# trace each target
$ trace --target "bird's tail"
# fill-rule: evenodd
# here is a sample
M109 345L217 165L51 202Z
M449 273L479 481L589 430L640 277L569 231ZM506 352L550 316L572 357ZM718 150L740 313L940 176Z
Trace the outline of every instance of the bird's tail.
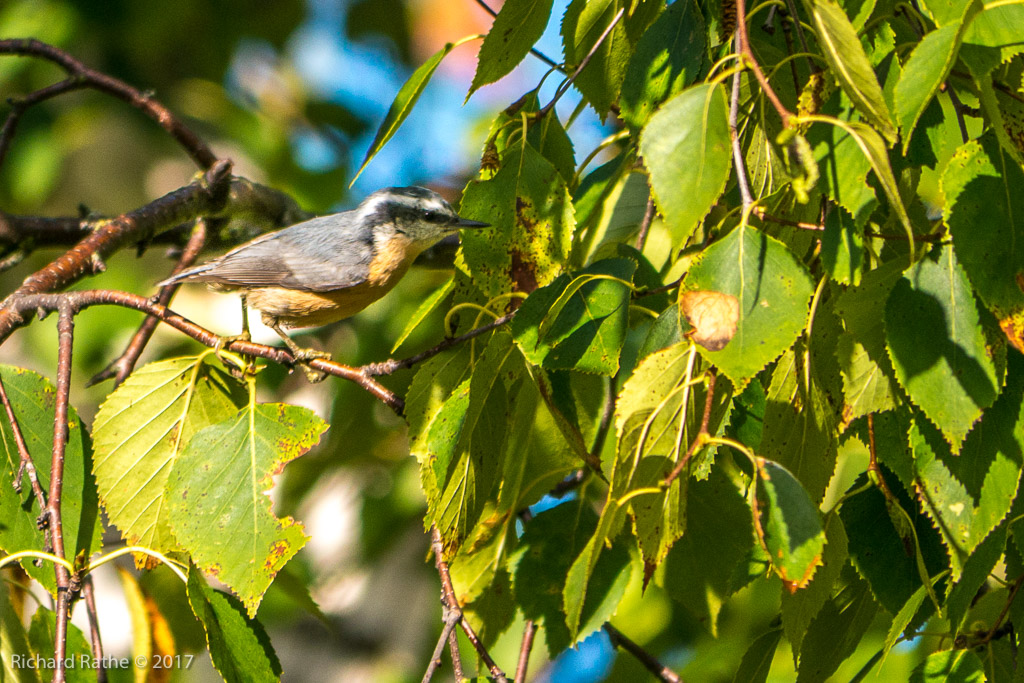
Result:
M214 267L214 263L209 263L191 268L178 273L157 283L156 286L161 287L182 282L189 280L202 280L202 275Z

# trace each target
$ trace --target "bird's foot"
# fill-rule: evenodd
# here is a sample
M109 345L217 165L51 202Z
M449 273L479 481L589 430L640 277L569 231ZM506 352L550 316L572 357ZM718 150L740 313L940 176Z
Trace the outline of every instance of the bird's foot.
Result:
M227 359L223 354L224 349L237 341L251 341L251 336L248 329L245 329L240 335L222 336L218 337L217 341L214 347L214 353L229 370L232 375L237 379L242 380L253 365L254 358L249 356L241 355L242 361L246 364L242 367L239 367L236 359Z
M327 374L311 367L309 362L316 359L322 359L331 360L331 354L326 352L310 348L302 348L297 346L291 350L296 364L301 368L307 379L312 384L319 383L325 379Z

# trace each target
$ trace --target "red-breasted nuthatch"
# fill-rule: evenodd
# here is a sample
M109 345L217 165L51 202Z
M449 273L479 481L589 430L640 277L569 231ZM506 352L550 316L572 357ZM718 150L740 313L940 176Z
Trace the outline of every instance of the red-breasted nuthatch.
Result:
M352 316L391 291L420 253L459 228L487 228L489 224L461 218L439 194L421 187L391 188L375 191L353 210L315 218L256 238L211 261L182 272L159 283L202 282L219 291L241 291L244 312L246 304L261 311L263 322L281 335L298 362L327 355L299 347L281 329L323 325Z

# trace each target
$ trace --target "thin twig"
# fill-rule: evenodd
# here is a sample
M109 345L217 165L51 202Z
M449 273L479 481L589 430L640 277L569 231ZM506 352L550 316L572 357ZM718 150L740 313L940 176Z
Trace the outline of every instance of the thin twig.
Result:
M86 82L76 77L72 77L32 92L25 96L8 98L8 101L12 108L0 129L0 165L5 159L18 124L24 112L32 106L39 103L62 94L86 87Z
M531 48L530 53L550 67L564 73L564 68L559 64L540 51L535 48ZM492 18L497 18L497 12L490 7L484 0L475 0L476 4L486 11Z
M760 67L751 49L746 23L746 13L745 0L736 0L737 14L737 35L739 39L739 53L742 57L745 64L751 69L765 94L781 118L784 127L788 127L792 114L782 103L768 81Z
M717 376L715 372L708 372L708 382L706 391L705 404L700 427L698 433L690 445L683 457L661 485L667 489L680 474L697 450L706 443L706 439L710 435L708 429L714 401L714 391Z
M435 565L441 580L443 601L446 607L458 615L458 622L464 633L489 671L491 676L499 683L508 683L506 676L496 664L478 637L475 631L465 618L458 601L451 579L447 562L443 558L443 542L439 531L435 525L431 529L431 545L435 558Z
M736 70L733 75L730 100L729 119L729 128L734 162L736 169L738 184L745 212L754 202L749 184L744 157L740 142L738 130L738 118L741 70ZM738 51L740 47L740 30L738 25L734 41Z
M64 303L59 307L58 332L59 341L56 386L56 402L54 414L53 444L48 499L48 512L53 554L62 559L66 559L63 536L61 509L65 454L69 431L68 420L74 322L74 310L70 304ZM54 634L56 666L53 680L57 683L62 683L66 680L65 661L67 641L67 631L72 593L71 575L63 564L54 562L57 592L56 622Z
M866 228L864 231L865 236L878 238L886 240L903 241L908 241L908 236L904 233L897 233L874 231ZM932 243L942 241L946 236L944 231L939 233L929 234L916 234L912 237L914 242L927 242Z
M401 369L407 369L448 349L499 327L509 322L515 316L515 310L489 323L457 337L448 338L431 348L404 359L390 359L361 366L359 370L367 376L373 377L383 375L389 375Z
M21 482L23 474L27 473L31 487L40 509L41 513L45 513L47 509L46 498L39 482L36 469L19 424L14 412L1 377L0 378L0 399L5 409L19 455L20 462L12 484L17 494L21 494Z
M138 329L121 355L115 359L103 370L88 381L85 386L91 386L114 377L114 387L119 386L131 373L154 332L159 321L156 317L147 316ZM189 241L170 274L172 276L188 268L195 262L205 243L207 231L205 219L199 217L196 221ZM181 283L173 283L161 287L155 302L167 307Z
M514 680L518 683L525 683L527 677L529 660L537 628L533 620L527 620L525 623L523 636Z
M1016 595L1024 582L1024 573L1015 580L1015 581L1000 613L990 629L976 645L982 645L989 642L994 638L1003 622L1014 600ZM972 646L976 644L972 643Z
M451 619L447 616L452 613L448 610L445 610L444 627L433 652L426 671L422 679L422 683L430 683L434 674L440 666L442 661L441 656L445 646L457 623L457 619Z
M97 664L97 683L106 683L107 679L106 669L104 665L103 649L95 600L93 583L91 574L86 574L82 583L82 592L89 622L91 650L94 660Z
M682 683L681 677L675 672L660 662L653 656L636 643L627 637L610 623L605 623L604 629L608 634L613 645L626 651L632 655L651 673L662 683Z
M566 92L583 69L587 66L603 42L605 41L624 14L626 8L621 8L616 14L611 22L593 45L588 53L569 77L556 91L551 101L535 114L536 120L543 119L546 115Z
M761 219L783 225L794 227L801 229L816 231L825 231L824 223L816 224L812 223L792 221L769 214L760 207L755 207L751 213Z
M219 159L204 142L167 108L151 96L117 79L90 68L67 53L53 46L34 39L0 39L0 53L41 58L57 64L71 77L83 83L83 87L92 88L122 100L154 120L179 143L198 166L205 170L211 168Z
M156 317L162 322L213 349L224 342L221 337L172 311L166 307L140 295L114 290L82 290L63 294L41 294L22 296L9 300L3 312L14 318L15 322L12 328L25 324L35 311L47 312L55 310L66 301L76 313L86 308L97 305L115 305L138 310ZM330 375L353 381L400 415L404 407L402 399L359 369L334 361L320 358L307 361L310 367ZM254 356L285 365L295 365L294 359L287 350L243 340L233 340L222 348L247 356ZM5 337L0 333L0 343Z
M646 207L645 212L639 227L639 231L636 243L636 250L643 252L650 227L652 223L655 212L655 206L653 194L649 194Z

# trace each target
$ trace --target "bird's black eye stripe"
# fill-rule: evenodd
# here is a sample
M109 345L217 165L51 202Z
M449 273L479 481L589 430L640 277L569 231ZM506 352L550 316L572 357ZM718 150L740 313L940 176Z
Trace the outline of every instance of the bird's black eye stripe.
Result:
M448 218L446 215L439 211L435 210L429 210L425 212L424 217L428 222L438 223L447 222Z

